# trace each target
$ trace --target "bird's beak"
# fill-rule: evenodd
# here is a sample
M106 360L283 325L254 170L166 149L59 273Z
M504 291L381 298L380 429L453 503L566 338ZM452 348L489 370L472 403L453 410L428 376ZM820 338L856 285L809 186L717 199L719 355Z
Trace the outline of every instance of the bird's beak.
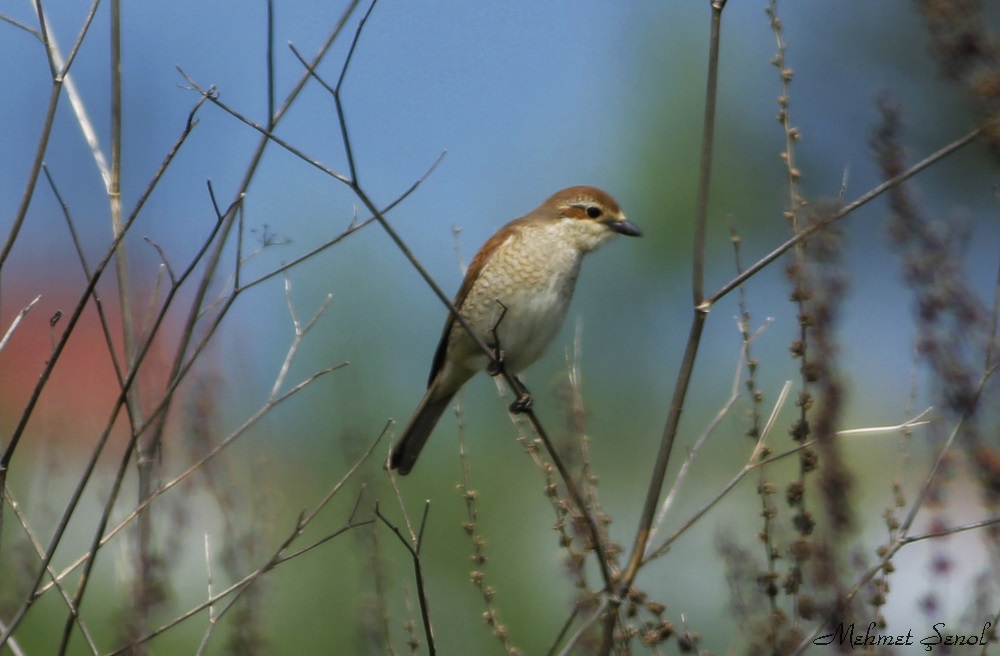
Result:
M638 237L642 235L641 230L635 225L627 220L623 219L621 220L611 221L607 223L608 227L615 232L629 236Z

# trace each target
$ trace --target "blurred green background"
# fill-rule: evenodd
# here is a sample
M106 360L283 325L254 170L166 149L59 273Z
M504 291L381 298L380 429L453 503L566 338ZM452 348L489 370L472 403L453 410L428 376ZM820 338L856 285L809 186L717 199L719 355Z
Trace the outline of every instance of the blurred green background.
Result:
M629 548L690 323L691 236L706 68L709 3L407 3L385 0L373 10L342 92L362 186L382 206L394 200L446 150L442 164L388 219L448 294L459 288L461 267L493 231L566 185L593 184L608 190L645 234L641 240L618 240L587 260L564 332L548 355L525 375L542 421L561 439L567 435L566 363L578 328L590 450L614 538ZM168 618L205 598L205 533L218 551L226 519L257 538L246 572L261 563L392 419L404 423L422 393L445 310L379 226L373 225L290 271L291 298L304 321L332 294L330 305L297 354L287 381L292 385L319 368L350 361L276 410L224 454L213 478L235 497L229 510L199 487L181 488L158 522L159 537L174 555ZM959 92L940 78L913 2L786 2L780 7L791 69L791 119L803 135L796 152L803 194L812 199L859 196L880 181L867 146L881 92L896 97L904 111L913 161L965 133L975 123ZM266 6L232 1L124 4L125 205L133 205L197 102L175 65L203 86L216 85L222 101L263 124L266 114ZM539 473L522 451L491 381L482 375L462 393L464 434L498 608L515 644L531 655L544 651L568 614L572 595ZM779 73L769 62L777 49L762 3L731 1L723 22L718 130L708 247L708 292L728 281L734 271L728 224L740 230L745 265L787 238L783 134L776 120ZM840 322L839 369L849 391L843 427L897 424L911 412L912 303L884 230L885 205L878 200L844 221L851 288ZM380 653L366 635L380 628L367 527L334 540L264 576L260 627L273 653ZM191 397L210 394L215 440L229 433L264 402L294 335L280 276L240 298L176 407L162 465L164 480L185 467ZM482 600L472 585L455 421L441 423L413 474L399 484L414 517L431 501L423 549L440 653L502 653L481 620ZM176 268L191 257L214 218L205 182L228 204L259 135L216 107L205 106L194 134L149 202L129 238L131 263L144 295L152 287L160 257L141 237L160 243ZM9 390L0 410L0 436L8 435L45 356L50 315L72 303L84 284L57 202L40 185L22 234L3 272L3 326L35 294L43 297L21 330L42 342L22 367L8 351L0 355ZM703 648L728 651L735 631L721 558L711 547L723 531L753 551L760 507L749 479L640 577L642 587L667 603L667 615L703 635ZM357 208L348 188L272 146L245 200L248 244L267 232L288 243L266 248L243 272L250 279L304 253L348 226ZM12 468L11 489L47 536L114 397L76 403L54 394L44 403ZM50 86L43 49L27 32L5 23L0 28L1 213L4 233L20 199ZM1000 238L991 155L974 145L916 179L926 212L969 227L967 271L987 304L992 297ZM104 188L67 102L62 102L46 160L96 261L111 234ZM735 293L711 311L672 468L730 394L740 353ZM785 380L798 381L798 364L787 351L798 330L782 262L755 277L745 290L754 328L775 320L754 344L767 411ZM678 525L737 472L751 452L744 401L725 419L696 462L664 529ZM900 461L898 436L850 438L845 451L856 468L861 546L871 561ZM310 55L345 9L333 2L275 4L277 96L281 99L302 70L285 42ZM332 98L313 82L280 127L280 136L333 169L346 169ZM110 647L119 615L128 609L130 546L108 546L83 609L101 646ZM399 508L380 468L389 444L384 439L362 471L307 531L315 539L344 525L360 493L359 514L369 518L374 502L399 523ZM72 71L104 144L108 143L107 10L101 9ZM376 530L391 633L399 654L414 588L408 555L383 525ZM888 619L903 630L915 623L929 552L917 546L901 555ZM49 594L17 635L28 653L47 653L66 609ZM95 482L57 562L64 566L79 554L108 483ZM51 2L44 5L63 50L68 50L87 10L82 3ZM193 653L207 624L204 614L153 643L156 653ZM966 556L954 580L976 575L985 558L976 536L961 536L950 545ZM67 370L69 396L106 369L97 341L95 371ZM350 39L343 37L318 72L333 83ZM959 584L940 613L944 621L961 614L969 600ZM17 579L11 542L0 545L0 581ZM918 438L907 486L922 482L927 450ZM790 403L772 433L775 448L789 447ZM6 16L34 25L29 2L4 6ZM933 402L920 376L917 410ZM162 346L164 362L179 325L172 324ZM970 500L955 521L981 516ZM99 286L107 300L114 298L113 275ZM18 531L7 513L5 541ZM225 651L221 635L209 652ZM135 495L127 488L122 514Z

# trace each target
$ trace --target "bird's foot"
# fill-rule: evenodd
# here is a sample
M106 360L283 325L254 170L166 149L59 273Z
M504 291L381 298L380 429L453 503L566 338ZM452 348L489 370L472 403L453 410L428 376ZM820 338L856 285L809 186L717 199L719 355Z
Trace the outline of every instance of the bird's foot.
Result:
M512 414L521 414L530 411L533 405L533 398L530 393L523 391L515 401L510 404L509 409Z
M496 349L494 352L494 358L487 367L487 373L492 377L500 375L504 372L505 366L504 352L500 349Z

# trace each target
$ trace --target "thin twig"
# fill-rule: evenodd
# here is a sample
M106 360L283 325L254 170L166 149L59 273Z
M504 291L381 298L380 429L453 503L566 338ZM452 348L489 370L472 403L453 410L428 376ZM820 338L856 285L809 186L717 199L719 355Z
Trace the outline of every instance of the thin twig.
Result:
M431 622L429 606L420 556L420 551L422 544L422 535L429 511L430 501L428 500L425 504L419 532L414 540L407 540L399 529L382 514L376 502L374 511L377 518L381 520L385 526L389 528L404 546L410 554L413 565L418 599L425 638L430 656L436 655L436 650Z
M761 432L757 447L755 448L754 459L758 456L765 444L767 439L777 420L778 414L783 407L791 390L792 384L791 380L786 380L781 389L771 412Z
M655 520L651 527L644 557L648 555L653 541L664 519L688 473L695 458L708 438L729 413L739 397L739 393L744 364L746 360L746 341L741 347L734 373L729 397L724 403L690 448L675 478L673 484L665 497Z
M1000 525L1000 516L998 516L954 527L945 528L938 530L917 535L904 537L900 540L901 546L929 539L953 535L967 531L996 525Z
M89 280L92 274L86 258L85 252L68 205L63 198L48 167L43 165L43 171L47 181L61 209L85 277ZM118 350L115 346L110 323L107 318L101 298L95 287L91 296L95 305L110 359L120 387L124 380L124 372L118 356Z
M876 186L869 191L803 230L797 233L728 282L704 301L705 311L725 296L741 285L797 244L823 229L847 216L854 211L927 168L971 143L990 126L992 122L977 128L941 148L901 173Z
M286 301L292 321L294 330L294 338L272 387L269 400L276 398L289 371L293 359L301 343L311 329L322 316L332 300L332 294L328 293L310 321L303 327L297 316L291 294L291 279L286 276L284 288Z
M38 41L44 45L44 41L40 31L5 14L0 14L0 20L9 24L26 32L37 39Z
M601 598L597 607L580 626L574 633L558 653L558 656L568 656L572 650L592 626L600 620L610 605L609 598L605 596ZM549 650L548 654L552 655L557 644Z
M919 426L931 424L931 421L922 419L933 411L933 407L928 407L914 418L897 425L866 427L861 428L840 430L836 432L836 436L843 436L886 433L895 433L901 431L906 431Z
M12 321L10 325L0 341L0 351L2 351L16 330L20 323L27 314L38 302L41 298L41 295L38 295L23 308L18 313Z
M152 246L160 257L162 264L166 270L172 285L176 285L176 277L166 254L161 246L151 238L147 236L143 236L143 240Z

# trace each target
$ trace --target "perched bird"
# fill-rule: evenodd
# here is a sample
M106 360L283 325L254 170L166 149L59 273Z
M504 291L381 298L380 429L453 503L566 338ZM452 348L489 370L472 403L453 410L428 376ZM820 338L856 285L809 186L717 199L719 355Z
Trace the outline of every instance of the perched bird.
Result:
M591 186L574 186L559 191L530 213L505 225L485 243L472 260L453 304L484 343L499 351L507 371L515 375L539 359L559 331L570 304L583 257L618 234L640 237L641 231L626 219L616 202L606 192ZM453 315L449 315L433 360L427 391L392 451L388 466L403 475L410 472L421 450L450 401L467 380L490 365L492 360Z

